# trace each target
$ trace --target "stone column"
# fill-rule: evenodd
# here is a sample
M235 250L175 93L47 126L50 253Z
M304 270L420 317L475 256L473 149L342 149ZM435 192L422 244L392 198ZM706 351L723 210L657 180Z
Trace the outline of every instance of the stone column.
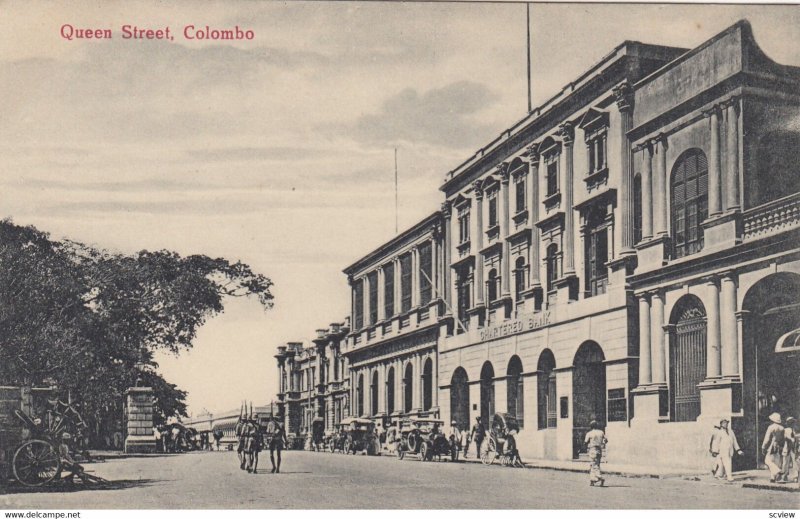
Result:
M510 295L510 246L508 241L510 216L509 183L510 182L508 164L503 162L498 168L501 179L502 214L500 218L500 238L502 242L501 273L501 293L504 297Z
M420 355L416 352L413 357L413 366L412 389L412 409L422 409L421 372L421 368Z
M480 179L473 183L473 189L475 193L475 224L476 230L474 238L475 247L475 285L474 289L475 295L474 306L479 307L484 305L484 278L483 257L481 251L483 248L483 193Z
M734 97L727 103L726 112L727 117L726 140L727 171L726 180L726 208L730 211L734 211L740 209L739 180L739 159L738 104L738 99Z
M432 403L433 407L438 407L438 394L439 390L438 383L438 356L436 351L431 352L432 366Z
M559 133L562 137L565 157L564 180L562 187L562 195L564 202L564 211L565 215L564 222L564 254L563 277L575 276L574 247L574 224L573 193L574 189L573 182L573 160L574 126L571 122L567 121L559 126Z
M531 236L530 265L529 286L533 288L541 287L539 270L540 266L539 252L540 244L540 229L535 225L539 218L539 171L540 157L538 151L538 144L533 144L528 149L528 153L530 169L529 181L530 189L530 205L529 212L532 232Z
M652 337L651 341L652 383L657 384L666 384L665 350L664 323L664 297L662 293L657 291L651 294L651 329Z
M621 238L621 255L632 254L634 245L633 224L634 217L633 182L631 171L632 158L630 141L627 134L632 129L632 118L634 95L631 85L626 80L612 90L620 113L620 141L621 149L620 157L621 161L620 178L620 214Z
M721 374L720 356L721 350L720 343L721 339L720 334L720 312L719 289L716 279L710 279L706 282L708 298L704 303L707 303L707 378L718 378Z
M652 148L648 142L642 149L641 195L642 197L642 240L653 237L652 214L652 200L653 196L652 189Z
M709 216L714 216L721 213L721 194L720 190L721 186L720 149L719 120L719 108L716 105L704 114L710 119L710 153L708 159L708 206Z
M156 442L153 427L153 412L154 400L152 387L131 387L125 393L126 403L125 407L126 413L126 434L124 446L125 453L156 453Z
M653 146L656 151L656 159L655 170L652 177L653 224L653 231L656 236L662 236L667 234L666 224L667 220L666 210L667 194L666 184L667 172L667 163L666 159L667 143L665 135L662 135L653 140Z
M643 294L639 296L639 386L649 385L652 381L651 358L650 304L647 294Z
M439 286L439 282L440 278L439 273L439 263L440 254L438 248L439 244L439 240L437 237L438 232L434 226L434 231L432 234L432 238L430 242L431 256L430 286L431 288L431 300L436 299L438 294L440 293Z
M404 362L398 358L395 362L395 409L400 412L404 412L404 404L405 406L403 389L404 367Z
M738 349L739 339L737 317L737 291L735 274L731 272L726 272L721 279L720 321L722 341L721 364L721 375L735 377L739 376L739 353Z
M452 208L450 202L444 202L441 207L444 220L444 231L443 278L443 285L442 296L447 303L445 306L445 311L447 315L451 314L451 307L456 304L456 299L454 293L455 287L455 283L452 282L451 269L450 265L452 256L452 237L457 235L454 229L456 219L452 217Z

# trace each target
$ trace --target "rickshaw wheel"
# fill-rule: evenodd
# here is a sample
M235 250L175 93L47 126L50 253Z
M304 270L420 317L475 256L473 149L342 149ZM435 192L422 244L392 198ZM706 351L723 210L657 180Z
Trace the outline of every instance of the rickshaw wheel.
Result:
M497 456L497 449L496 444L493 438L489 438L485 443L485 447L482 446L481 459L482 463L486 465L491 465Z
M351 443L352 442L348 439L347 438L344 442L343 447L343 451L345 454L349 454L352 446Z
M330 439L328 443L328 449L330 453L334 453L335 451L335 441L334 439Z
M19 446L14 453L12 465L15 478L23 485L32 487L44 485L56 479L60 474L62 468L59 454L53 445L43 440L34 439L26 442Z

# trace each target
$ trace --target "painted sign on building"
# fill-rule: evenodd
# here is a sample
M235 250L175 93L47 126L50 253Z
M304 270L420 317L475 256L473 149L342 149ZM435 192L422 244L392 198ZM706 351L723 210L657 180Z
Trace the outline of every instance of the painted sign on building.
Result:
M480 331L480 340L483 341L497 339L506 336L533 330L541 328L550 324L551 315L549 311L544 311L510 321L504 322L495 326L490 326Z

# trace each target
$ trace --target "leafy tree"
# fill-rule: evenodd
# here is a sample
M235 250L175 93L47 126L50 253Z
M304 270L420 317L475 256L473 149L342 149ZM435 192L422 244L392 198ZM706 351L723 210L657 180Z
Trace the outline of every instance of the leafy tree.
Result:
M199 255L184 257L169 251L144 251L131 255L114 253L72 241L53 241L47 234L32 227L20 227L7 220L0 222L0 360L0 384L55 385L79 403L85 418L98 436L120 418L124 390L138 382L154 388L156 399L156 420L162 423L172 416L186 416L185 393L156 373L153 352L164 349L177 354L190 348L199 328L211 317L224 311L225 298L254 296L266 310L272 307L271 281L242 263Z

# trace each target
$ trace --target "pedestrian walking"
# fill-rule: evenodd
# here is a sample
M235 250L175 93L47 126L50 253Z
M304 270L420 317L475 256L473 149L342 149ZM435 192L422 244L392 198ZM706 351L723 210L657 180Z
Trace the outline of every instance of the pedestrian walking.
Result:
M268 441L270 452L270 458L272 465L272 473L280 473L281 457L281 453L284 447L289 443L284 428L274 416L267 425L265 435L267 443ZM277 465L276 462L276 453L277 455Z
M214 430L213 435L217 451L221 451L221 439L223 438L224 434L222 430L221 429L218 429Z
M800 475L800 467L798 467L797 452L798 448L797 443L798 438L795 430L796 424L796 420L793 416L786 419L786 426L784 429L784 446L782 452L782 481L787 482L792 481L797 482ZM792 472L794 472L794 478L790 477Z
M769 415L769 419L771 423L767 429L762 444L762 454L765 456L764 461L768 468L770 473L770 482L774 483L780 479L782 475L782 453L784 445L784 433L785 429L781 422L781 415L777 412Z
M719 429L719 444L718 442L719 453L718 457L719 461L719 465L717 473L717 477L721 479L725 477L728 482L734 482L732 471L732 458L734 453L742 456L743 452L740 448L734 432L729 427L729 419L721 419Z
M709 444L709 452L712 456L711 465L711 475L717 478L720 478L719 473L721 469L721 465L719 456L721 437L721 424L716 424L713 428Z
M600 465L602 457L603 449L607 443L607 439L602 429L600 429L598 422L593 420L590 423L591 430L586 434L584 442L587 446L590 459L590 486L595 486L596 483L603 487L605 479L602 476Z
M481 446L484 440L486 431L480 416L476 416L475 423L472 428L470 434L470 441L474 442L476 446L476 457L480 460L481 450ZM465 459L466 457L466 450L465 452Z
M461 450L462 438L462 434L459 428L456 420L452 420L451 425L447 432L447 436L449 440L451 450L453 453L451 459L456 460L458 456L458 451Z

